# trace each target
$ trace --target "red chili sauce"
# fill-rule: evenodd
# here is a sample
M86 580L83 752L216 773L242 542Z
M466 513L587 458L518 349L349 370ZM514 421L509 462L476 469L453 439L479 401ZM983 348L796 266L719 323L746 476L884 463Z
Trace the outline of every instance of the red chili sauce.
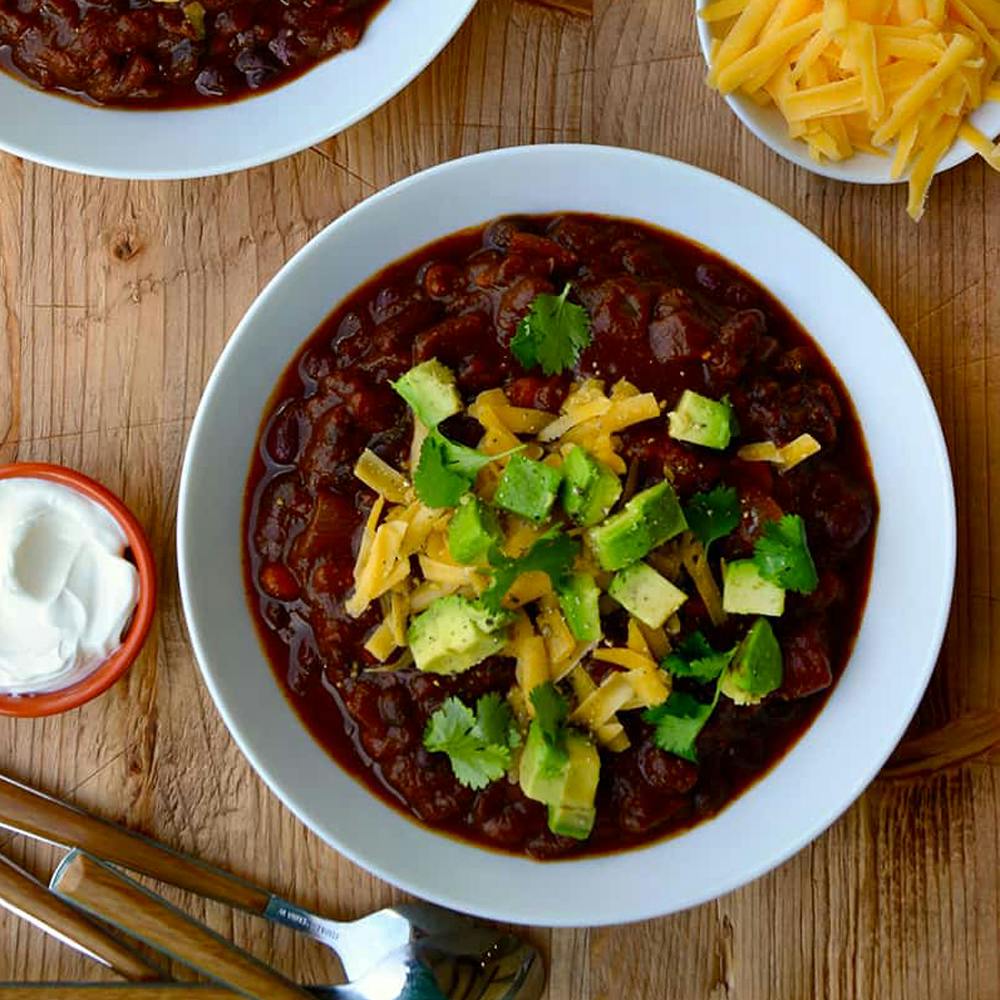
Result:
M0 0L0 67L44 89L57 90L93 103L118 106L175 108L228 102L286 83L323 60L355 46L384 0L256 0L133 0Z
M867 598L878 502L861 429L841 380L816 345L768 291L701 245L634 221L584 215L503 219L438 241L378 274L341 304L305 345L274 391L247 484L245 583L274 676L309 730L337 761L378 796L435 829L497 849L542 859L621 850L664 837L711 817L775 765L816 717L849 657ZM821 584L808 598L789 592L786 613L772 622L785 658L783 686L757 706L739 707L724 698L699 738L697 766L657 748L639 713L622 713L632 747L621 753L602 752L596 826L585 844L549 833L545 808L505 780L475 792L457 783L445 755L426 752L421 739L430 714L451 694L470 704L492 689L504 695L514 682L514 661L497 656L458 676L375 672L362 643L381 617L376 605L357 621L345 614L359 532L375 498L351 473L366 446L398 468L405 468L412 431L411 416L388 382L430 357L452 367L467 403L483 390L502 385L514 405L557 411L575 376L627 379L672 408L685 388L732 401L742 434L724 454L688 446L667 436L666 415L624 431L622 455L638 467L638 489L663 479L665 467L681 499L721 483L737 488L743 517L736 531L713 548L712 557L747 558L764 521L792 512L803 516ZM593 341L573 373L546 378L523 371L506 346L536 295L561 291L567 281L592 318ZM734 456L740 443L768 440L783 444L807 431L822 444L822 452L785 474ZM726 628L713 629L696 595L680 611L684 631L703 628L718 649L733 638ZM465 416L448 423L448 435L474 446L482 430ZM609 665L592 662L586 666L598 683Z

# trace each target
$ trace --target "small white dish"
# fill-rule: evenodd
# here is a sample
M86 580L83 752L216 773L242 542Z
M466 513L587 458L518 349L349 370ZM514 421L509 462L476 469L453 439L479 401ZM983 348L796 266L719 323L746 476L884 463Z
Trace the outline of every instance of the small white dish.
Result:
M436 57L471 12L477 0L390 0L370 24L358 47L330 58L289 83L259 95L216 106L174 110L125 110L91 106L56 93L39 90L5 73L0 73L0 149L45 165L76 172L114 178L152 180L192 178L238 171L284 158L341 131L373 112L407 85Z
M863 184L883 184L906 183L906 176L894 181L890 176L891 156L881 157L859 151L847 160L817 162L810 157L805 142L789 137L787 124L778 110L772 106L762 107L749 98L737 92L723 98L736 115L754 135L780 156L814 173L831 179ZM970 121L991 138L1000 134L1000 102L986 102L971 116ZM961 164L975 154L975 150L960 138L952 146L938 164L935 173L939 174ZM712 35L711 25L696 15L698 35L706 65L710 65ZM712 0L696 0L696 11L706 6Z
M910 722L935 664L951 604L956 532L951 473L941 429L924 381L902 338L866 286L825 244L790 217L745 189L691 166L644 153L581 145L554 145L499 150L443 164L376 194L338 219L293 258L257 299L227 345L205 390L186 452L179 497L178 552L181 592L192 643L205 680L231 733L260 775L294 813L329 844L376 875L426 899L494 919L549 926L597 925L637 920L674 912L728 892L780 864L827 828L872 781ZM341 300L382 268L435 239L503 214L579 211L638 218L702 242L746 270L783 302L826 351L850 391L867 437L881 508L869 601L852 658L816 721L775 768L713 819L669 840L615 855L545 863L485 850L432 831L387 806L336 764L311 737L286 700L263 655L244 592L242 516L245 484L263 411L280 376L305 340Z

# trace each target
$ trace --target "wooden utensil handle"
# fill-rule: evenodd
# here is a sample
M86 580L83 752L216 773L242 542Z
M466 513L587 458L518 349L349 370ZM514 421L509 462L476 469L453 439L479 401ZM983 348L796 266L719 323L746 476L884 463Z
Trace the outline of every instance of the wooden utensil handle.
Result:
M74 849L53 875L51 888L92 914L213 979L256 1000L302 1000L310 995L294 984L158 896L89 855Z
M152 983L140 985L128 984L61 984L39 983L35 984L0 984L0 1000L244 1000L240 993L218 986L187 983Z
M165 973L146 961L137 953L69 905L7 859L0 854L0 905L85 954L108 966L126 979L138 981L152 981L166 978Z
M268 893L230 874L179 853L6 778L0 776L0 825L66 848L79 848L130 870L144 874L184 889L257 914L264 912L270 898Z

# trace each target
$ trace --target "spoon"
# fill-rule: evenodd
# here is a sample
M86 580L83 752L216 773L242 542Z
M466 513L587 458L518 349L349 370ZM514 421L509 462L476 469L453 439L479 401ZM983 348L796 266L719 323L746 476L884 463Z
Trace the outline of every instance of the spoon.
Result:
M544 986L544 971L538 951L511 935L502 935L468 924L461 930L448 927L387 954L362 978L341 986L312 987L308 993L328 1000L537 1000ZM85 853L71 850L53 876L50 888L72 904L215 980L257 1000L298 1000L307 993L149 890ZM121 989L144 990L144 986L129 985Z
M319 916L227 872L180 853L0 775L0 826L67 849L80 848L100 859L246 911L309 936L336 953L348 980L360 980L386 955L429 935L453 932L461 938L476 929L479 948L487 934L495 944L504 940L499 932L486 929L464 917L428 903L404 904L378 911L353 922L340 922Z

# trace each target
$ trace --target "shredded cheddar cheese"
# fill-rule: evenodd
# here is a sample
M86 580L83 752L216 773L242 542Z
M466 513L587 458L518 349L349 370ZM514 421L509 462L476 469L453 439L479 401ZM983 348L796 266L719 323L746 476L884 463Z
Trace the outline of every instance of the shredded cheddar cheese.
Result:
M890 178L908 178L909 187L908 213L917 221L922 216L928 190L939 162L957 138L965 140L992 168L1000 170L1000 145L970 124L967 117L985 101L998 99L1000 64L1000 5L994 0L716 0L704 6L700 15L715 33L708 83L724 94L739 93L764 106L773 104L786 120L789 136L805 143L813 160L842 161L858 152L891 157Z
M380 495L391 502L401 504L406 503L411 495L411 487L404 476L370 450L365 449L354 468L354 475Z
M821 451L821 446L809 433L801 435L781 448L769 440L745 445L738 450L737 456L744 461L753 462L759 461L773 463L783 472L792 468Z
M713 624L720 625L726 621L726 615L722 605L722 597L710 566L702 543L690 533L687 533L682 551L683 564L705 606Z

